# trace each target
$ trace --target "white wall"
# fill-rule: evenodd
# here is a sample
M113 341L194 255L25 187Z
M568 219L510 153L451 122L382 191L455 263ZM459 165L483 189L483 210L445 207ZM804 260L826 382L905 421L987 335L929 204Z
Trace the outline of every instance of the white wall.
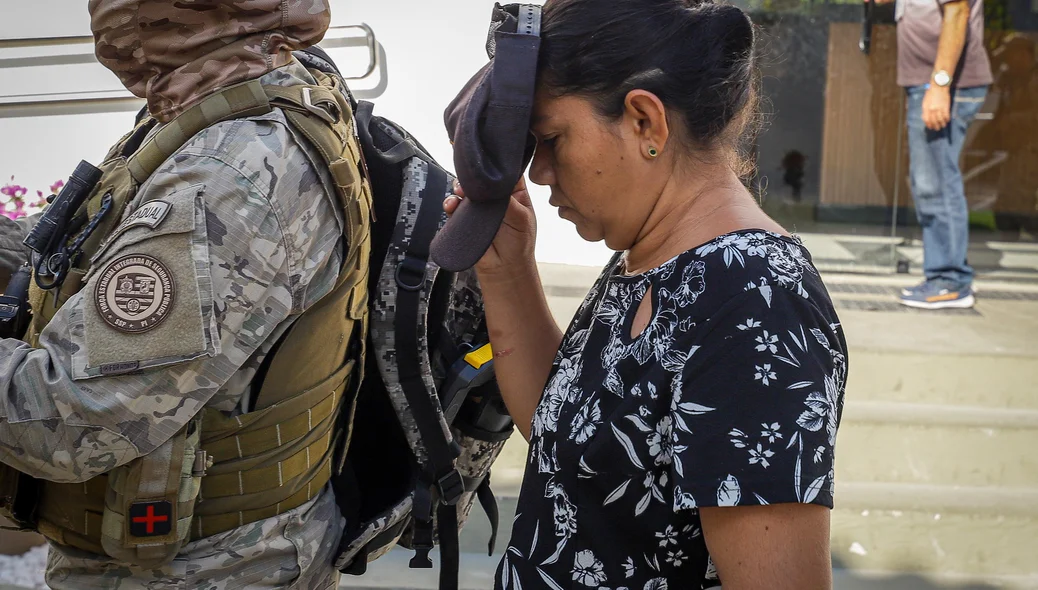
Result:
M415 0L332 0L334 25L351 25L363 22L372 27L387 56L388 84L384 94L375 99L376 113L397 121L415 135L445 167L453 169L451 150L443 123L443 110L471 75L487 61L484 44L493 2L489 0L452 0L438 3ZM67 175L81 158L98 163L108 147L133 123L133 111L67 115L62 114L5 116L0 103L0 183L14 175L18 183L43 190L55 180ZM0 96L41 91L20 89L24 86L51 88L56 80L107 88L115 78L95 64L64 66L71 69L45 76L16 68L2 69L5 57L22 57L27 50L4 40L90 35L85 0L0 0ZM539 223L538 261L601 266L610 254L603 244L589 244L578 237L571 224L558 218L547 202L547 189L531 186ZM331 53L337 60L361 58L355 50L336 50ZM340 67L360 66L340 63Z

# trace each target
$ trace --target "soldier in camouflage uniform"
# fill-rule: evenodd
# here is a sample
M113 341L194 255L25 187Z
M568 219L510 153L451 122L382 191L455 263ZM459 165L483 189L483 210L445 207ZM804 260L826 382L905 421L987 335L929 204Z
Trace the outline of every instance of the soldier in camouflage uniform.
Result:
M295 136L280 108L268 114L224 122L202 131L157 169L138 192L138 199L159 196L172 207L155 231L127 231L107 247L121 255L147 251L166 266L179 299L194 305L174 305L160 321L180 327L176 341L134 340L126 333L95 319L97 273L88 274L86 286L64 304L42 332L38 349L14 339L0 340L0 460L24 473L55 482L83 482L155 450L206 407L234 416L247 413L252 382L264 358L293 321L333 287L342 261L343 216L335 204L334 188L310 146ZM150 113L162 124L219 88L256 77L268 85L314 84L312 76L290 53L320 41L331 19L327 0L89 0L97 57L136 95L147 98ZM344 523L328 486L316 498L282 514L186 544L171 565L151 571L53 543L46 578L52 588L207 588L283 587L309 590L335 588L339 577L331 562ZM115 375L86 374L85 359L101 352L112 361L139 364L147 370ZM148 243L179 223L191 230L165 244L180 244L157 253Z

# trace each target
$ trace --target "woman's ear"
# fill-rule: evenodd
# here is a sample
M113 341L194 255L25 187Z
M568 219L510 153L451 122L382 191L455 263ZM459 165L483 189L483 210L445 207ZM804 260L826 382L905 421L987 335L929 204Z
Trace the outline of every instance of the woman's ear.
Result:
M625 98L624 109L624 117L634 135L640 144L639 149L643 156L653 160L665 151L670 134L669 126L666 114L666 109L661 100L654 93L640 89L636 89L629 92Z

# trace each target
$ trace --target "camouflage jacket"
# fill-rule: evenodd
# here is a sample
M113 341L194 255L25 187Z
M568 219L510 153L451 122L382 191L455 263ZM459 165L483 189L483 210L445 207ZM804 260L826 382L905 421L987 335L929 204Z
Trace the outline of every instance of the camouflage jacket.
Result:
M310 146L294 136L280 109L266 115L222 123L201 132L158 169L139 191L137 200L159 197L172 205L167 219L153 230L125 232L111 241L103 258L132 254L153 235L182 231L179 249L161 252L179 297L194 304L174 306L165 321L183 324L177 342L141 340L90 321L98 273L88 274L87 285L64 305L42 333L38 350L16 340L0 340L0 461L37 477L60 482L82 482L148 453L172 436L205 406L232 414L246 413L250 384L264 357L297 316L331 290L340 266L341 220L330 178ZM174 562L163 570L145 571L101 557L54 546L46 578L53 588L204 588L279 587L309 589L334 587L338 577L330 562L343 526L330 489L305 505L279 516L186 545ZM261 77L264 84L314 83L296 60ZM107 362L139 363L149 369L119 376L95 376L84 368L100 357Z

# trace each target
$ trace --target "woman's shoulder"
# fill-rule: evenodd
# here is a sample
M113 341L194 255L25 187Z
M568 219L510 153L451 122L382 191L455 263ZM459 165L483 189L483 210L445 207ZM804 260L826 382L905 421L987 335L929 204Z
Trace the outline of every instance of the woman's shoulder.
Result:
M673 308L681 316L689 316L697 324L748 298L747 293L753 291L760 292L769 304L775 302L777 312L780 302L806 303L834 321L836 316L831 300L809 253L799 238L758 230L746 230L726 234L685 252L651 272L653 285L659 290L660 302L665 307Z
M663 287L684 285L700 275L704 293L725 301L744 291L767 286L786 289L808 299L824 294L825 289L809 252L798 237L778 234L761 230L743 230L720 236L700 246L687 251L668 263L669 268L660 267L659 282Z

